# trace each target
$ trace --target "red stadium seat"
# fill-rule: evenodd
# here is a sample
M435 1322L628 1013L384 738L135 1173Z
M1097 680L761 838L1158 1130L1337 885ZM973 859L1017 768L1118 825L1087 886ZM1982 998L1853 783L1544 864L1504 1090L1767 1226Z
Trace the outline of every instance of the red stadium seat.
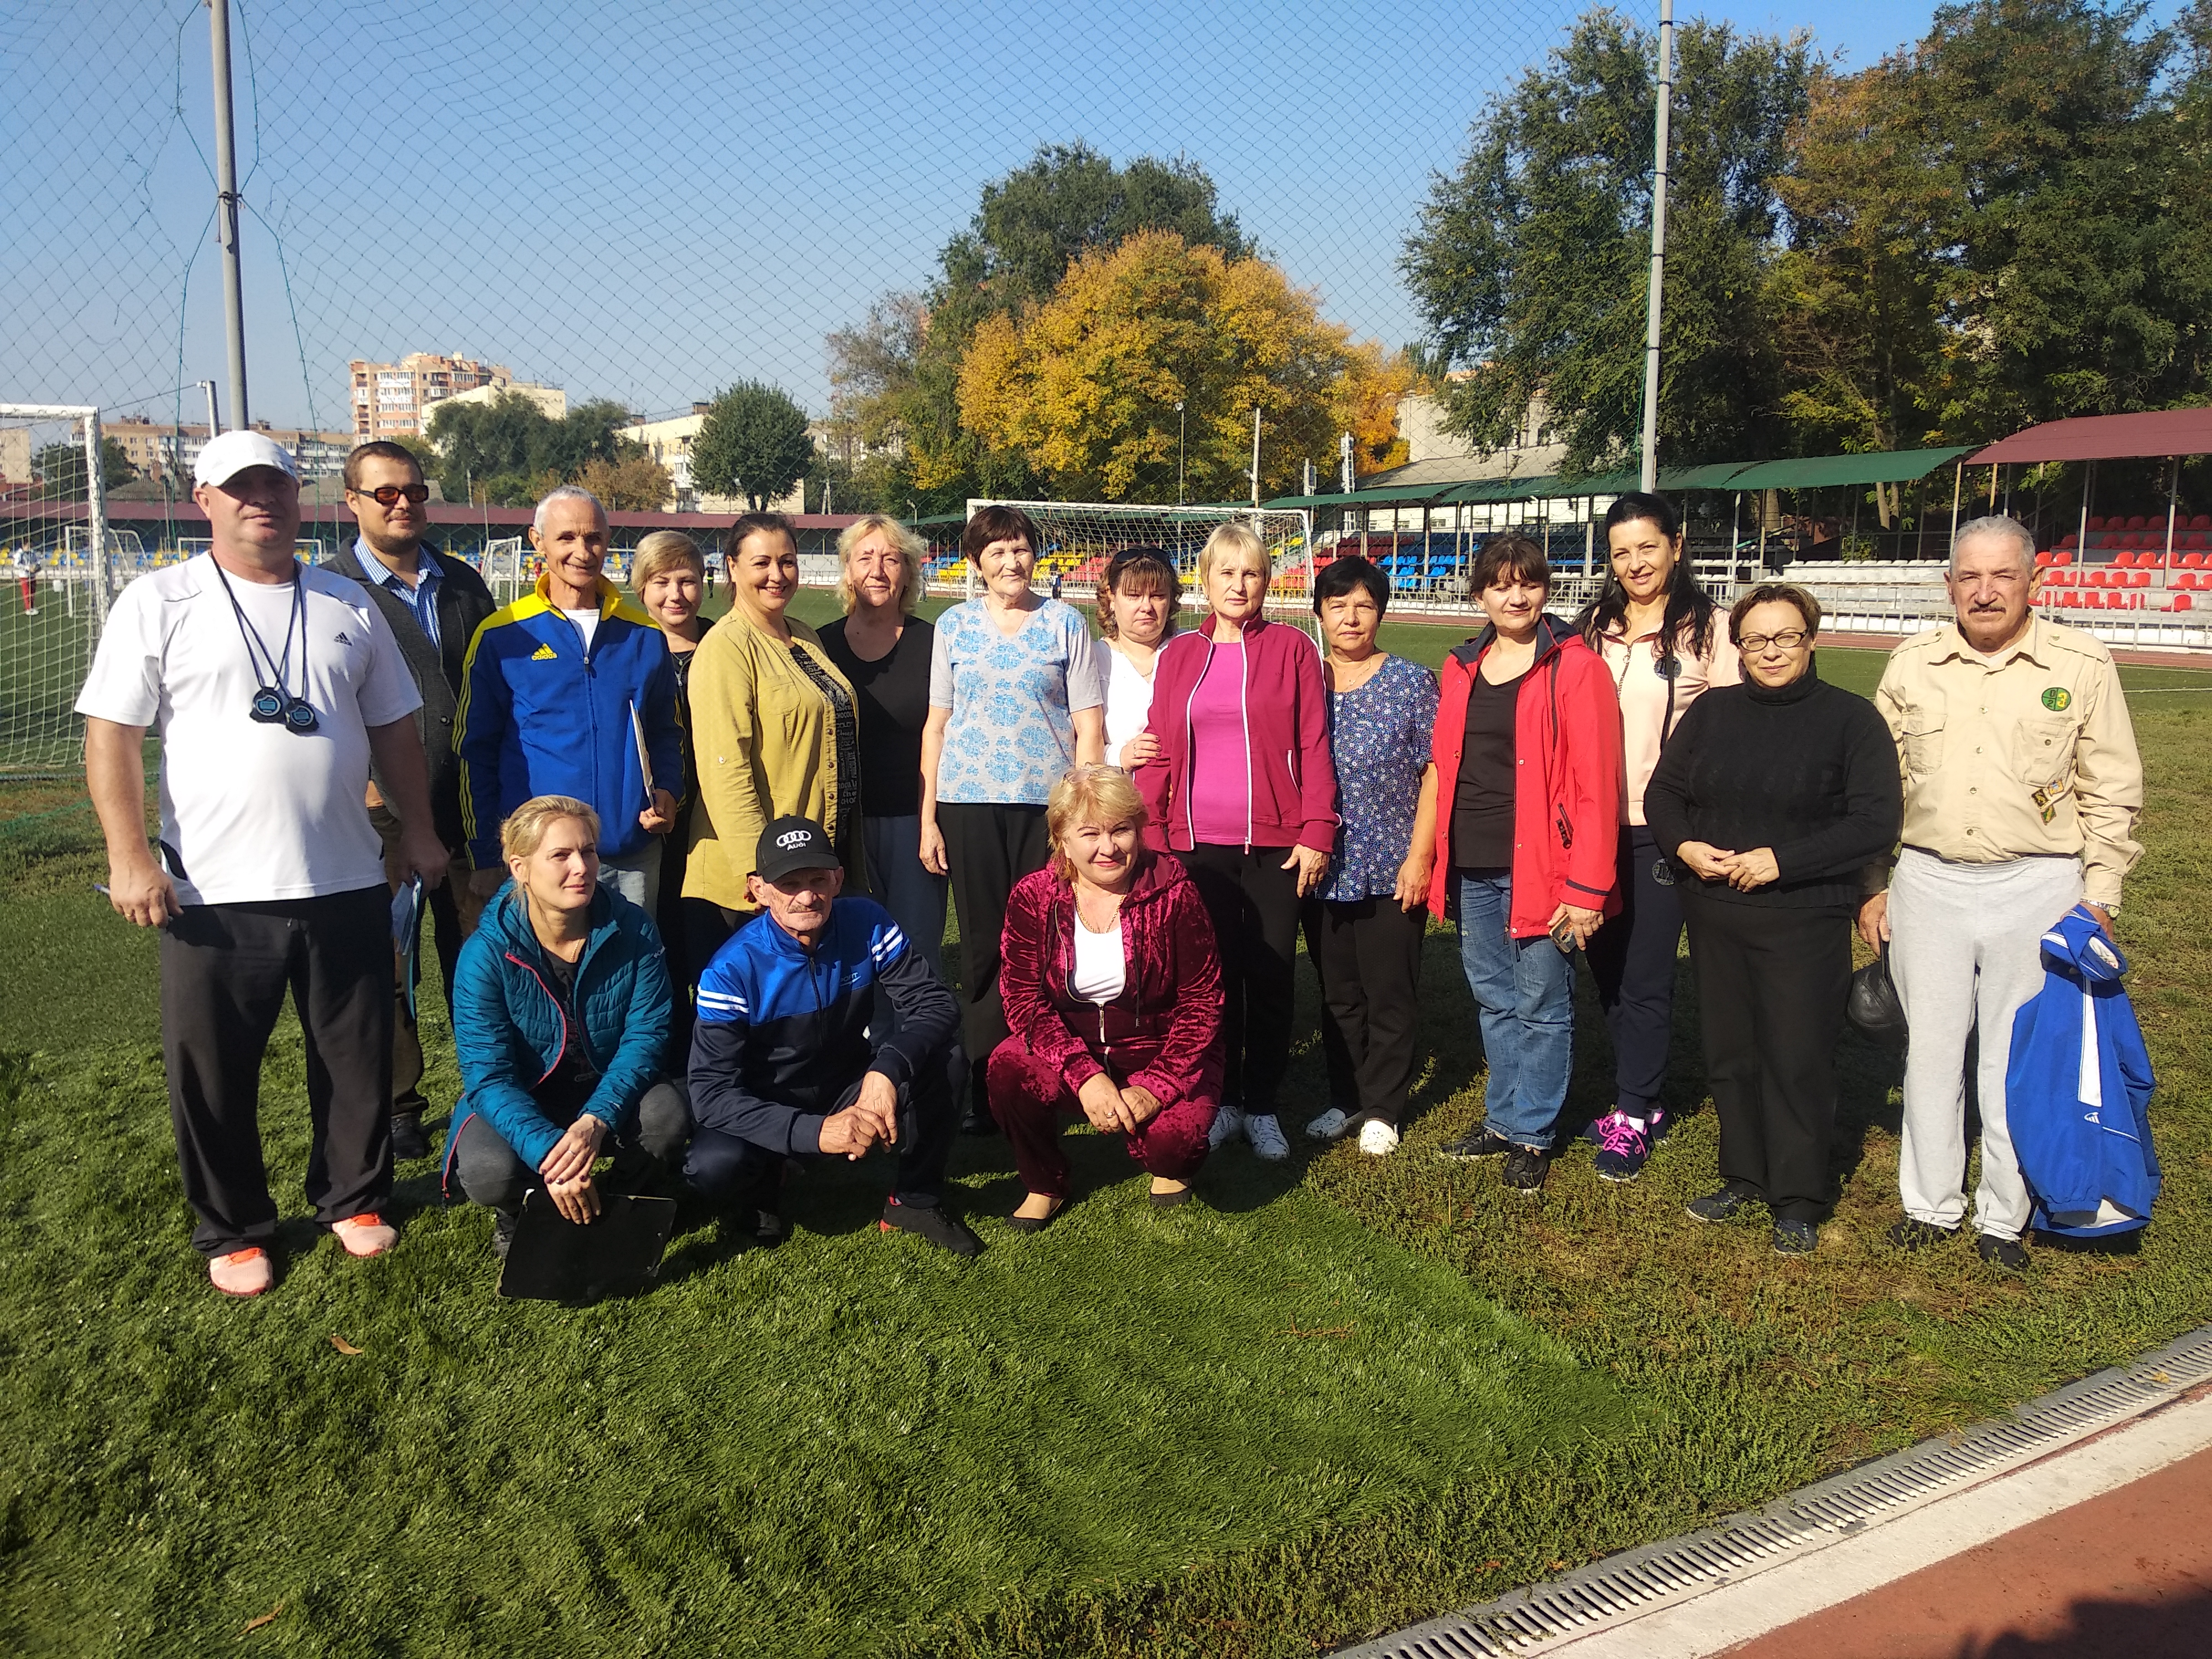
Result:
M2131 586L2137 588L2148 588L2152 585L2153 573L2148 569L2139 568L2133 574Z
M2070 549L2079 544L2076 532L2069 531L2063 535L2057 546L2060 549Z
M2147 520L2144 514L2134 514L2127 519L2124 527L2130 531L2141 531L2147 526Z
M2187 527L2192 531L2200 532L2212 530L2212 515L2199 514L2190 518L2187 522Z
M2191 552L2183 556L2180 562L2185 568L2192 569L2202 568L2206 562L2206 556L2202 552Z
M2170 609L2178 611L2188 611L2193 610L2193 602L2189 593L2180 593L2173 596L2171 601Z
M2074 561L2074 554L2069 550L2062 550L2057 555L2055 562L2058 566L2070 566ZM2070 534L2067 540L2070 547L2072 540Z
M2087 520L2087 529L2091 532L2100 532L2106 528L2106 520L2104 517L2093 515Z

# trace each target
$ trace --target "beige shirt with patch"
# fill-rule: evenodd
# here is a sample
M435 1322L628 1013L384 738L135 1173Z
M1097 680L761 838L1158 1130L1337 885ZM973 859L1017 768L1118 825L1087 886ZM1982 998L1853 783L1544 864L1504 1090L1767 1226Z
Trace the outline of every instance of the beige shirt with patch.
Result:
M2087 901L2111 907L2119 903L2124 878L2142 854L2133 834L2144 793L2140 757L2114 665L2105 645L2086 632L2036 617L2016 642L1987 659L1972 648L1954 623L1917 635L1893 651L1874 698L1899 750L1905 797L1902 842L1948 861L1982 864L2040 855L2080 856Z

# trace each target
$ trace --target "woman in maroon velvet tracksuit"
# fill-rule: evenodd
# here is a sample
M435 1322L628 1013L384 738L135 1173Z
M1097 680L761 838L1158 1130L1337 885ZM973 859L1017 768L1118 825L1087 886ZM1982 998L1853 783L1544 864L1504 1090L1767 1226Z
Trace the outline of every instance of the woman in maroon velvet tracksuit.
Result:
M1128 1152L1152 1176L1151 1201L1164 1208L1188 1200L1219 1102L1222 1069L1220 969L1212 923L1195 885L1176 859L1150 852L1141 841L1147 814L1135 787L1118 768L1079 766L1054 787L1047 811L1051 862L1014 885L1002 937L1000 990L1011 1033L989 1059L990 1109L1010 1142L1028 1196L1011 1219L1017 1231L1041 1230L1067 1202L1070 1169L1059 1143L1061 1116L1080 1114L1102 1133L1123 1134Z

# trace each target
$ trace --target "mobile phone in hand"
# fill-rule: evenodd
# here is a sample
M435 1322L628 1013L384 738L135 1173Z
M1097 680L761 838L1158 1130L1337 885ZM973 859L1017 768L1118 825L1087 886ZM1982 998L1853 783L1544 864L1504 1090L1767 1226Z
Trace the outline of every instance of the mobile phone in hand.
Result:
M1557 947L1565 954L1571 956L1579 947L1571 921L1563 916L1550 930L1550 935Z

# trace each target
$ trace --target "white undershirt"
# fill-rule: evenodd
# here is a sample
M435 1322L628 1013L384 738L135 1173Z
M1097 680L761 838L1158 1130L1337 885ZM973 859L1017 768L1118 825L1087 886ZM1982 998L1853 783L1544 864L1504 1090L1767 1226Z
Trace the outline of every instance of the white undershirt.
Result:
M1118 914L1112 929L1103 933L1092 933L1078 920L1074 940L1074 960L1068 983L1073 996L1102 1005L1120 995L1127 983L1121 927Z
M600 615L599 608L595 605L587 609L570 610L563 608L562 612L580 631L585 650L587 655L592 646Z

